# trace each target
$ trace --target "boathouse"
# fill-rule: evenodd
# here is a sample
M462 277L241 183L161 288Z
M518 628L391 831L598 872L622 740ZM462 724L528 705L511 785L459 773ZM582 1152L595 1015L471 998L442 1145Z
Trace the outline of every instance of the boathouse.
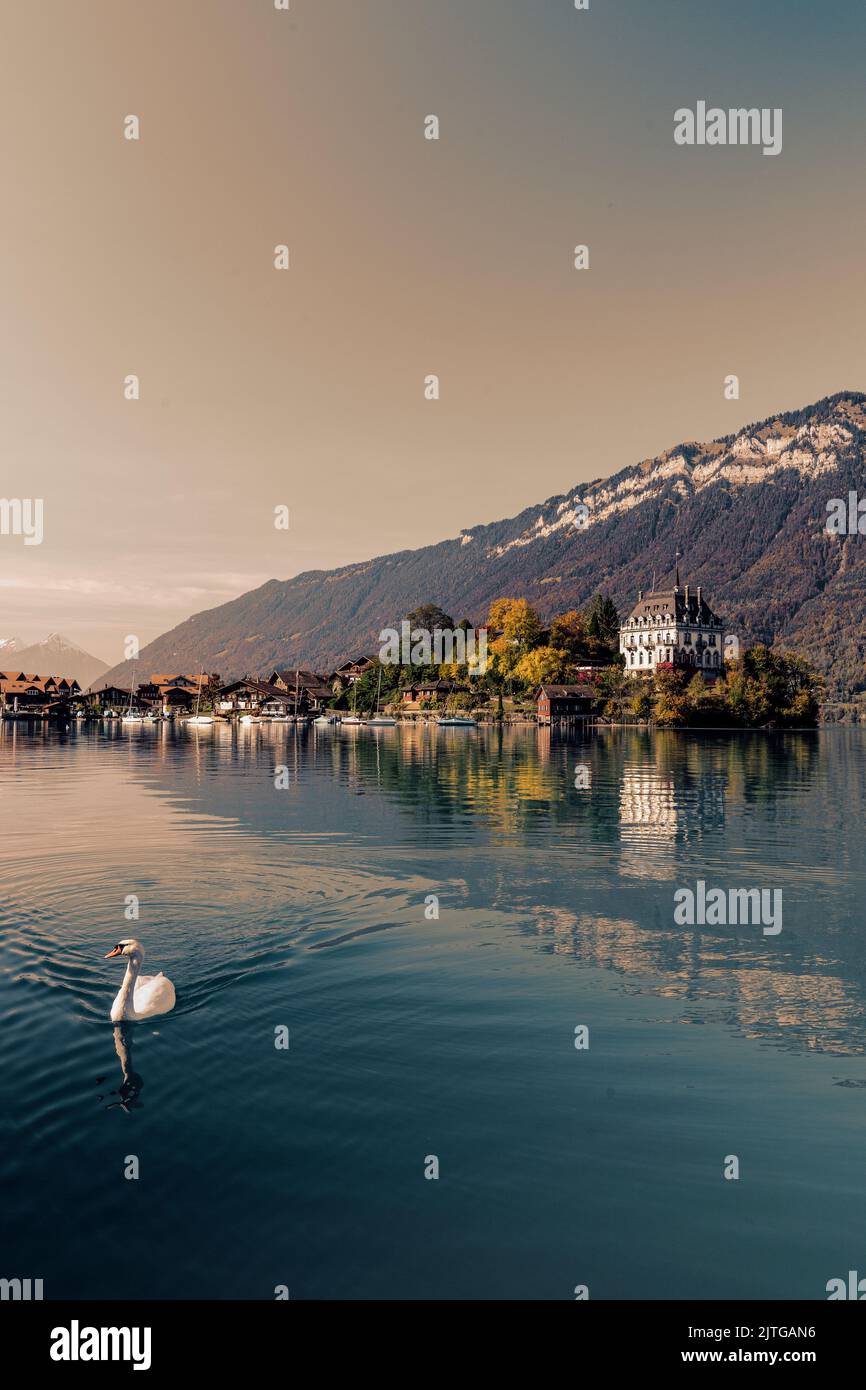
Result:
M584 685L542 684L536 694L535 699L538 722L542 724L569 720L573 721L590 722L594 713L596 692Z

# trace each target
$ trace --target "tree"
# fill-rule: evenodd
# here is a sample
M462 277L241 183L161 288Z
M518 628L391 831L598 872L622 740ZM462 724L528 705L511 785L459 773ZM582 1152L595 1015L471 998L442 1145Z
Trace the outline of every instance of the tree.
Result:
M633 695L630 702L631 713L639 719L649 719L653 712L654 707L652 695L650 689L640 682L642 688Z
M554 618L551 624L549 642L551 647L563 653L570 662L578 662L586 652L587 631L583 615L577 610L571 610Z
M550 646L539 646L520 657L512 672L515 678L534 688L545 682L553 682L561 679L563 673L564 659L563 653Z
M379 689L379 676L381 671L381 703L386 703L393 697L399 686L402 668L397 665L386 663L380 663L377 659L350 689L348 702L359 712L374 708L376 701L376 696Z
M531 649L539 644L543 628L539 616L526 599L503 598L496 600L491 604L488 620L489 627L502 630L504 640L517 647L521 654Z
M620 619L618 611L610 598L603 595L599 592L594 597L585 615L586 629L589 637L595 638L610 647L615 647L618 642L620 623Z
M687 724L688 700L686 690L686 675L684 671L672 669L656 672L654 677L655 705L655 721L659 727L679 727Z
M794 653L788 653L759 644L745 653L741 665L741 696L745 701L750 723L813 724L817 719L822 683L814 669L806 659Z
M435 628L454 630L454 623L452 617L436 604L425 603L406 615L406 620L410 623L413 630L418 629L432 633Z
M600 675L597 688L605 717L614 721L621 719L634 682L625 673L622 667L618 665L606 668Z

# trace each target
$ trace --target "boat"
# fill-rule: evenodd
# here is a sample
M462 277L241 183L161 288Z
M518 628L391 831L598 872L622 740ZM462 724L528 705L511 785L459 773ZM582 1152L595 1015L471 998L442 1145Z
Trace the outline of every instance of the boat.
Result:
M352 687L352 713L348 714L343 714L343 724L349 724L350 727L357 728L361 722L360 716L357 712L357 680Z
M455 714L448 715L447 713L441 717L437 718L436 722L438 727L477 727L477 721L473 718L469 716L462 716ZM449 693L453 693L453 680L449 687Z
M247 726L260 724L264 722L261 716L251 714L247 714L240 717L239 723Z
M339 715L332 713L324 713L320 715L315 719L314 724L321 727L334 726L341 722Z
M187 719L185 723L189 725L200 727L213 725L215 721L212 715L202 715L200 711L201 689L203 677L203 667L200 672L198 687L198 692L196 701L195 714Z
M133 664L130 686L130 691L128 707L125 712L121 717L121 724L139 724L143 723L142 715L137 711L133 710L133 703L135 682L134 677L135 668Z
M380 663L378 678L376 703L375 710L366 723L366 727L392 727L396 726L397 721L391 717L380 715L379 711L381 688L381 682L382 668Z

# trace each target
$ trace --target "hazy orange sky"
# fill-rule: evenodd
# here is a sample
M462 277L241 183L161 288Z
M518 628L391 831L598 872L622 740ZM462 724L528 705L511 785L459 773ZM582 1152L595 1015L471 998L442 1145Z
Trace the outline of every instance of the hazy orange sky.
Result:
M112 664L129 632L146 642L187 616L265 581L449 537L691 438L708 438L845 387L862 388L864 7L849 0L730 0L593 0L587 13L562 0L293 0L287 14L268 0L11 0L0 9L4 300L2 332L2 497L43 497L46 535L40 547L0 535L0 635L31 640L58 629ZM784 151L772 160L754 148L677 148L674 109L698 102L784 109ZM590 270L573 270L574 244L590 244ZM724 400L725 374L739 374L741 400ZM291 269L273 269L274 245L290 246ZM124 377L140 376L141 400L123 400ZM440 375L441 400L424 400L424 377ZM123 139L124 117L140 117L140 141ZM273 508L291 508L290 530L274 530ZM424 140L424 118L440 118L440 141Z

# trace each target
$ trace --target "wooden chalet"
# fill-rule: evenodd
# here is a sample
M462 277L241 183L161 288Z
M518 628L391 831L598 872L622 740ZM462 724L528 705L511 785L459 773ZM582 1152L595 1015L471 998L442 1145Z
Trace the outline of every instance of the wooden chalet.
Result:
M98 689L90 689L77 697L75 703L94 714L121 713L129 707L132 691L112 685L105 685ZM133 697L133 707L138 707L137 701Z
M418 682L404 688L401 692L401 702L405 704L420 703L427 701L445 702L450 695L469 693L470 687L442 679L435 679L427 681Z
M298 713L317 712L329 704L334 695L334 690L326 678L312 671L299 668L274 670L266 684L283 695L288 694L291 698L291 711L295 712L294 706L296 691L298 696Z
M79 682L71 678L50 676L44 677L23 672L8 671L0 673L0 711L36 714L59 712L68 707L70 701L81 694Z
M245 677L221 687L216 698L216 708L223 713L249 713L261 711L265 705L276 700L287 708L290 702L288 696L268 682L262 681L255 677Z
M362 657L345 662L330 675L328 682L336 693L341 693L346 689L351 687L376 665L376 658L371 656L362 656Z
M148 682L141 683L137 689L137 697L144 705L170 713L174 711L181 713L191 710L199 696L199 686L203 693L215 690L219 687L219 675L205 673L200 680L199 675L158 673L153 673Z
M590 722L594 715L596 696L596 690L586 685L542 684L536 693L535 699L538 722L543 724L569 720L573 721Z

